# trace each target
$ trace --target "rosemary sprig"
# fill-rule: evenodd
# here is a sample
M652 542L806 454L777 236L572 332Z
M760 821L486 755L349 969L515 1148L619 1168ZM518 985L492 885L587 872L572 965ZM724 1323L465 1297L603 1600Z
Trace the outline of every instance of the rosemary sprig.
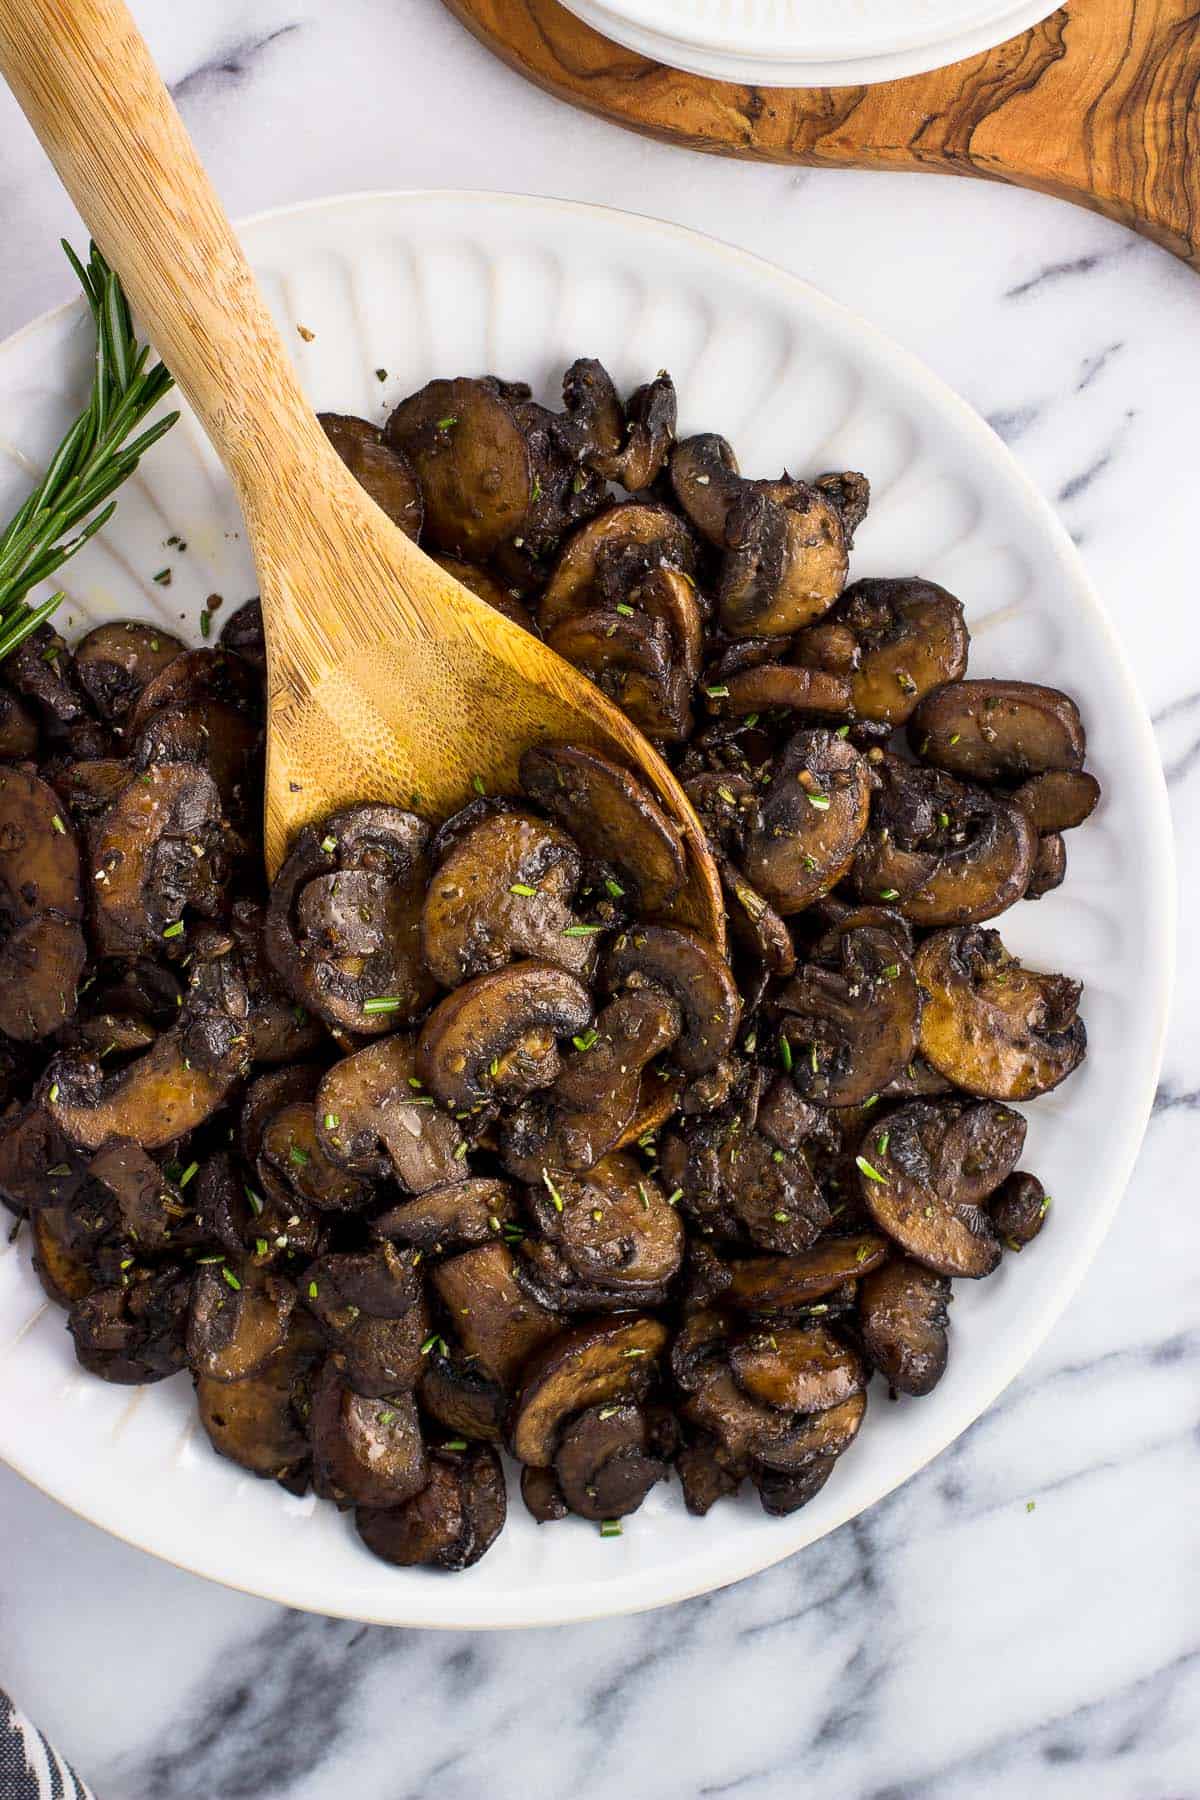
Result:
M96 335L95 370L89 404L63 437L41 481L0 535L0 660L17 647L57 608L65 596L59 591L34 608L24 600L32 588L49 578L110 520L117 506L110 496L134 472L143 454L172 426L180 414L173 412L128 441L134 431L174 384L161 362L148 369L149 346L139 346L121 284L94 243L86 267L64 239L63 247L80 281L94 321Z

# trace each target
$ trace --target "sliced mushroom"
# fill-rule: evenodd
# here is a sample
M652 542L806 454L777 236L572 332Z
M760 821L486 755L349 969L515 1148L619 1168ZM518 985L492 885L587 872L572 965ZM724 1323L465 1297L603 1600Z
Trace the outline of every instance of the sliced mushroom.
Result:
M568 831L589 858L613 866L625 885L631 905L645 914L661 912L681 888L687 870L681 833L637 779L596 751L555 744L528 750L521 758L520 780L523 791Z
M15 694L0 687L0 758L6 761L19 761L36 757L39 743L38 723L33 713Z
M277 1110L263 1128L258 1158L260 1171L267 1170L309 1206L321 1212L340 1213L360 1212L375 1197L370 1186L349 1174L326 1155L319 1134L312 1100L297 1099Z
M273 1479L294 1491L306 1483L310 1449L305 1421L311 1375L324 1352L322 1342L304 1313L293 1313L283 1345L256 1374L231 1383L201 1376L196 1381L196 1398L199 1420L214 1450L260 1478Z
M948 1307L952 1297L950 1280L917 1262L904 1258L887 1263L864 1280L859 1293L859 1320L864 1348L869 1358L894 1390L916 1396L929 1394L944 1374L948 1355Z
M71 1306L68 1322L78 1362L90 1373L112 1383L138 1386L167 1378L186 1365L185 1337L191 1280L189 1275L173 1265L156 1271L134 1268L123 1273L121 1285L97 1286Z
M196 1128L219 1106L249 1066L246 989L227 960L194 964L190 991L175 1029L162 1034L144 1055L107 1077L96 1059L68 1054L53 1059L43 1078L44 1105L55 1125L74 1144L93 1151L112 1138L128 1139L148 1150L161 1148Z
M87 955L80 923L83 917L79 850L73 829L63 820L57 795L49 785L23 769L0 767L0 1032L20 1042L35 1042L60 1028L76 1011L78 983Z
M430 999L434 987L420 956L419 914L428 879L426 855L430 827L414 813L391 807L370 805L350 808L300 832L272 888L262 940L269 960L294 997L331 1024L363 1036L384 1034L417 1015Z
M720 858L718 866L726 899L729 929L736 945L757 959L770 975L789 976L796 967L795 947L786 923L776 910L727 858Z
M416 1406L410 1393L375 1398L358 1394L343 1382L332 1360L326 1362L315 1387L310 1423L315 1485L320 1493L343 1505L350 1503L370 1507L398 1507L422 1489L429 1479L429 1463L422 1440Z
M1000 1259L1000 1246L987 1216L970 1195L969 1184L961 1193L956 1169L940 1156L945 1136L961 1112L954 1103L917 1101L905 1106L868 1130L857 1159L864 1200L877 1224L912 1258L940 1274L978 1279L991 1273Z
M310 1265L299 1279L298 1292L306 1307L314 1315L330 1347L331 1360L344 1382L357 1393L376 1397L414 1390L421 1372L422 1346L426 1343L428 1319L411 1255L399 1254L391 1244L383 1243L369 1251L329 1253Z
M516 1193L510 1183L494 1177L478 1177L431 1189L384 1212L372 1221L372 1231L385 1240L414 1246L429 1255L486 1243L501 1236L505 1227L516 1222Z
M719 1499L733 1495L739 1487L742 1476L740 1471L728 1469L722 1459L721 1447L717 1439L707 1432L695 1432L676 1458L676 1469L679 1476L688 1513L703 1518Z
M98 713L110 723L119 728L143 691L186 647L179 638L157 626L133 620L100 625L85 635L73 649L76 678Z
M864 473L856 471L833 471L819 476L814 485L827 495L836 506L841 515L848 546L852 546L854 534L867 517L870 503L870 482Z
M728 675L723 682L705 686L709 709L719 716L756 714L773 709L782 709L819 716L846 717L851 711L851 684L846 677L817 670L774 663L756 667Z
M667 1343L667 1328L660 1320L647 1316L633 1316L581 1325L561 1334L537 1353L525 1371L513 1415L512 1436L513 1453L524 1463L546 1468L553 1463L563 1428L572 1416L594 1406L644 1397L655 1377L658 1359Z
M1027 1126L1025 1119L1011 1108L989 1101L963 1107L956 1118L948 1123L938 1152L935 1181L940 1188L952 1183L959 1207L979 1206L993 1194L1013 1170L1024 1148Z
M998 915L1026 892L1034 866L1038 843L1023 808L997 794L888 757L877 766L879 787L873 807L871 826L860 845L854 862L853 885L863 900L892 902L915 925L970 924Z
M489 379L436 380L400 403L388 419L384 434L389 447L403 453L415 472L425 506L425 535L432 548L473 561L485 561L507 540L520 532L530 507L534 476L530 448L513 404L499 382Z
M656 1451L651 1423L644 1408L626 1400L588 1407L565 1424L553 1463L558 1487L570 1512L595 1522L627 1516L639 1508L651 1487L668 1476L668 1465Z
M97 934L102 953L129 957L161 947L164 932L178 927L188 909L207 919L216 917L223 905L229 880L232 841L216 784L203 769L188 763L159 763L128 783L89 833L91 886Z
M473 1439L500 1442L509 1395L501 1384L487 1375L471 1359L455 1357L435 1346L422 1359L422 1367L417 1393L422 1410L451 1433Z
M838 968L808 963L777 993L781 1039L787 1046L793 1082L806 1099L825 1106L857 1106L879 1093L910 1061L915 1050L920 1012L920 994L911 959L898 949L893 935L878 927L867 926L845 930L840 937Z
M844 1283L862 1278L886 1260L890 1247L887 1237L867 1232L838 1238L825 1238L811 1249L797 1255L747 1258L732 1265L732 1277L725 1294L729 1304L742 1310L771 1315L789 1313L812 1305L837 1291Z
M1086 1029L1077 1014L1082 984L1061 975L1040 974L1025 968L1005 950L998 932L974 928L936 932L921 946L916 959L917 977L926 995L918 1045L925 1060L959 1087L987 1098L1010 1101L1028 1100L1057 1086L1081 1063L1086 1051Z
M1066 846L1060 833L1049 833L1039 838L1031 876L1023 897L1028 900L1037 900L1062 885L1066 875Z
M847 588L820 626L799 635L793 650L796 662L818 669L827 667L830 644L825 632L847 632L852 640L849 673L852 707L857 716L895 726L906 721L924 695L942 684L959 681L966 673L969 641L960 601L939 585L915 577L896 580L864 579Z
M1009 1175L989 1199L987 1208L994 1226L1006 1248L1019 1252L1041 1232L1051 1203L1037 1177L1025 1172L1016 1172Z
M52 1303L66 1310L92 1291L97 1282L80 1248L73 1240L66 1209L56 1207L40 1207L32 1216L31 1226L33 1242L32 1262L43 1291Z
M252 1058L256 1064L295 1065L321 1048L327 1041L324 1025L304 1007L297 1006L268 963L262 939L266 908L250 900L233 900L229 923L250 998Z
M440 1262L430 1273L430 1280L465 1352L474 1359L485 1375L510 1389L531 1354L561 1330L562 1321L536 1298L505 1244L495 1242Z
M543 1169L586 1171L623 1141L645 1102L644 1075L647 1067L676 1041L682 1026L681 1010L667 994L651 990L620 995L606 1006L589 1029L575 1039L574 1049L565 1055L556 1083L517 1107L503 1123L500 1155L506 1169L520 1179L537 1183Z
M89 1179L98 1183L114 1200L124 1234L138 1247L141 1254L159 1254L187 1247L198 1240L193 1211L181 1188L167 1178L163 1170L138 1144L113 1140L98 1151L89 1164Z
M452 988L469 978L497 968L525 956L553 962L586 981L595 964L595 941L591 935L572 935L568 929L579 922L571 906L583 876L582 858L573 840L557 827L524 811L508 810L484 815L456 838L435 871L426 894L421 921L422 950L427 968L443 987Z
M1051 770L1079 770L1087 748L1085 734L1075 702L1059 690L1022 681L968 680L937 688L924 698L908 722L909 741L921 758L956 775L983 781L1020 780Z
M217 1382L235 1382L259 1373L285 1342L296 1295L292 1284L243 1262L236 1269L228 1259L223 1257L202 1260L194 1274L187 1333L187 1361L196 1374Z
M669 1284L682 1266L685 1242L681 1221L655 1177L643 1172L632 1156L614 1151L584 1174L546 1172L543 1183L529 1192L529 1206L540 1232L539 1240L524 1246L531 1270L548 1289L556 1307L565 1311L601 1310L607 1300L630 1306L662 1303Z
M820 1325L803 1328L775 1326L770 1332L752 1332L731 1345L729 1357L732 1373L744 1393L760 1403L785 1412L808 1414L837 1406L863 1390L865 1375L860 1358Z
M568 617L546 634L547 646L586 674L609 699L619 706L642 732L653 739L672 743L684 740L691 732L690 686L683 669L671 666L672 644L669 630L661 619L638 614L626 605L623 611L599 608Z
M385 1562L402 1567L424 1566L452 1572L464 1570L479 1561L499 1535L506 1518L507 1501L503 1471L496 1453L486 1444L431 1451L428 1484L401 1505L378 1508L359 1506L355 1518L356 1528L368 1548Z
M267 1172L268 1180L256 1175L252 1186L225 1151L218 1151L205 1159L196 1184L196 1211L206 1236L219 1242L237 1262L253 1256L256 1267L264 1269L316 1254L324 1231L320 1215Z
M334 1065L320 1082L314 1108L319 1140L327 1156L339 1166L359 1175L375 1178L392 1175L407 1192L416 1194L461 1180L466 1173L464 1137L458 1124L441 1109L417 1075L417 1045L415 1035L400 1033L370 1045Z
M695 1124L687 1123L665 1135L659 1149L662 1177L679 1195L684 1212L706 1234L789 1256L811 1247L830 1222L830 1213L802 1147L782 1149L757 1130L752 1121L735 1106Z
M576 978L552 963L529 959L477 977L445 997L431 1013L419 1036L417 1069L428 1090L448 1111L469 1113L500 1097L510 1099L554 1082L561 1067L556 1040L580 1034L591 1024L592 1006L588 992Z
M699 1075L715 1069L732 1045L741 1017L741 1002L727 961L704 939L688 928L649 925L624 931L612 944L604 961L604 981L610 990L635 992L658 991L672 998L682 1015L682 1033L672 1048L672 1060L688 1075Z
M677 400L673 382L664 370L655 380L637 389L623 408L609 373L594 359L578 359L565 373L562 390L569 424L560 430L560 437L577 460L608 482L617 482L633 493L651 487L664 467L675 435Z
M88 1158L64 1135L46 1109L37 1099L22 1106L11 1107L0 1122L0 1197L19 1217L44 1207L60 1207L67 1204L86 1178Z
M742 865L749 882L785 917L803 910L832 889L849 868L868 822L870 785L866 761L848 741L825 729L797 733L781 753L772 779L763 796L757 820L749 831Z
M402 450L393 442L385 442L382 431L366 420L354 416L324 413L317 415L325 434L343 462L369 496L396 525L414 540L419 539L423 517L422 492L412 465Z
M718 1440L727 1466L744 1471L752 1466L783 1471L796 1471L807 1467L815 1455L839 1455L856 1436L866 1404L861 1388L847 1399L813 1415L803 1415L765 1405L742 1390L727 1362L715 1359L680 1409L685 1420Z
M1040 834L1058 833L1078 827L1091 815L1099 801L1101 792L1099 782L1089 773L1080 769L1061 770L1052 769L1030 777L1014 791L1012 798L1026 813L1034 830Z
M812 1459L798 1471L786 1472L766 1469L751 1471L751 1477L758 1492L763 1509L770 1517L786 1517L799 1510L817 1495L827 1482L836 1465L837 1457L833 1455L813 1455Z
M528 1511L538 1524L558 1521L568 1517L569 1510L553 1470L523 1466L521 1470L520 1487L522 1499Z
M610 508L582 526L567 543L538 603L538 621L547 634L565 619L600 603L616 604L658 571L673 571L691 579L697 566L694 538L677 515L662 506L630 501ZM620 588L616 593L606 586L619 571Z
M256 596L242 604L229 617L220 633L220 646L236 655L262 674L266 669L266 655L261 600Z

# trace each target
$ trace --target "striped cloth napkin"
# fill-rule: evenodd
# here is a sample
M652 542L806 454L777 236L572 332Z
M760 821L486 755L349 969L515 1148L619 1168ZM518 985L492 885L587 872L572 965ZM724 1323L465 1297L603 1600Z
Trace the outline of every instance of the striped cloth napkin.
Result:
M27 1717L20 1712L4 1692L0 1690L0 1800L95 1800L91 1790L79 1779Z

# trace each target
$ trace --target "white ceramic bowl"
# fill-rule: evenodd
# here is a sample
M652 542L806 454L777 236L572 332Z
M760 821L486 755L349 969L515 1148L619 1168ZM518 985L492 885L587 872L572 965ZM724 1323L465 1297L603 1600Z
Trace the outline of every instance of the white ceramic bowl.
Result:
M604 35L645 57L691 73L732 83L771 87L856 86L894 80L941 68L1007 42L1057 10L1052 0L862 0L850 9L840 0L812 6L805 0L700 0L695 7L690 0L563 0L567 8Z
M600 209L489 194L424 193L354 197L300 207L251 221L243 235L315 405L382 417L392 403L436 373L496 372L531 379L546 400L576 354L601 356L625 390L666 364L680 384L682 429L713 428L732 438L747 470L864 468L875 498L852 562L855 575L923 573L960 594L974 634L973 671L1057 682L1079 697L1105 797L1094 819L1071 837L1065 888L1006 916L1003 934L1013 950L1084 977L1091 1056L1064 1089L1031 1107L1027 1161L1057 1202L1038 1245L981 1284L957 1283L950 1370L931 1397L888 1406L877 1392L862 1434L819 1497L788 1521L766 1519L752 1497L720 1505L705 1522L687 1516L676 1485L658 1487L617 1541L576 1520L538 1529L514 1496L507 1529L482 1563L459 1577L390 1569L370 1556L332 1506L290 1497L215 1457L198 1429L187 1378L136 1391L107 1386L76 1368L61 1312L45 1304L22 1242L0 1255L0 1455L50 1494L115 1534L189 1569L295 1606L388 1623L482 1627L549 1623L647 1608L720 1586L781 1559L870 1506L937 1454L989 1405L1050 1329L1107 1230L1138 1149L1156 1080L1172 957L1171 856L1165 794L1151 733L1120 650L1066 534L989 428L910 357L812 288L751 256L673 227ZM219 591L230 608L255 588L229 486L190 417L161 444L123 495L114 524L70 567L64 629L131 613L192 632L205 595ZM85 392L91 336L77 305L42 318L0 349L0 514L5 517ZM150 578L169 563L169 588Z

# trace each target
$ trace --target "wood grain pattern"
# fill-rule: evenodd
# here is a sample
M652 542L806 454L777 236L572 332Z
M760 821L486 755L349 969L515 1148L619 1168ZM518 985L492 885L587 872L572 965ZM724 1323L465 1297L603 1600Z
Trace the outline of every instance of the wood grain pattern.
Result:
M644 776L682 825L688 843L690 879L677 914L724 942L719 880L698 821L673 775L628 720L579 672L452 580L378 510L346 470L314 418L249 265L123 0L0 0L0 66L72 197L124 286L137 315L204 425L236 485L255 557L266 620L269 676L266 853L274 870L299 826L357 800L411 803L435 818L469 799L476 778L491 791L513 791L520 754L531 744L559 738L606 748Z
M1007 44L937 72L870 87L783 90L730 85L668 69L611 43L554 0L444 0L453 14L512 67L558 97L644 133L690 147L753 160L894 170L927 170L1003 180L1068 199L1107 214L1200 268L1200 13L1194 0L1078 0Z

